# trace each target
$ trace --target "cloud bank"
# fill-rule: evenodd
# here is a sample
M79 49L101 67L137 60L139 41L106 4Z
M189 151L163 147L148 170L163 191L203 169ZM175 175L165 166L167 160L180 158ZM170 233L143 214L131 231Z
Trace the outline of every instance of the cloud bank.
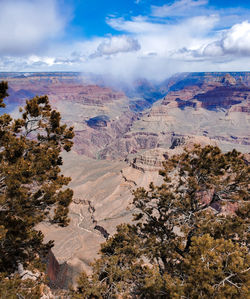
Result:
M37 0L1 0L0 8L1 12L0 23L0 55L20 55L42 51L39 47L45 46L45 42L54 38L61 34L65 27L67 20L67 16L63 16L59 14L58 6L56 0L45 0L41 1Z
M207 45L204 49L202 54L205 56L222 56L226 55L235 56L250 56L250 24L247 20L239 24L236 24L229 29L230 30L225 31L221 39Z
M140 46L139 42L135 39L125 35L120 35L122 36L114 36L106 39L100 43L98 47L96 52L89 56L92 58L96 58L97 57L115 55L113 54L121 53L132 52L140 50Z

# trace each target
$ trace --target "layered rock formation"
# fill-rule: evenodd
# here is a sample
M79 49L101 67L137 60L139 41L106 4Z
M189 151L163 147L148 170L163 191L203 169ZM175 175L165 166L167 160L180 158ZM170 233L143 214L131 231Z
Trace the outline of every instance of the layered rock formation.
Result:
M106 87L102 87L89 83L88 80L77 73L56 73L14 74L10 73L8 77L7 74L0 74L0 79L8 80L9 86L8 111L12 110L16 107L16 115L18 111L18 106L25 104L25 100L34 96L47 94L53 107L60 111L64 122L74 126L76 136L74 142L74 150L80 154L86 155L97 159L99 151L128 131L135 117L135 113L130 108L131 101L127 98L123 92L113 90Z
M10 109L14 105L21 104L25 98L40 94L48 94L52 105L60 111L67 124L74 125L76 134L74 150L79 154L94 158L109 159L124 159L127 155L136 153L142 150L164 147L170 147L172 136L204 135L218 141L220 146L226 150L235 147L244 152L248 150L249 142L249 117L250 73L189 73L179 74L158 85L154 85L145 80L139 80L135 83L134 90L126 88L128 94L136 98L130 99L122 92L115 91L108 88L95 85L86 77L82 77L76 73L39 73L37 74L18 74L5 75L5 79L8 79L10 87ZM155 102L156 98L168 90L170 90L166 96ZM154 103L152 107L145 111L135 112L149 106ZM141 109L137 108L139 103L143 104ZM140 96L145 92L144 98Z
M12 110L18 105L23 105L25 98L47 93L53 106L61 112L63 121L75 127L74 151L64 155L64 164L63 168L65 175L73 177L70 187L74 190L74 199L70 209L71 222L67 228L54 227L46 223L40 225L47 240L55 240L54 255L58 262L50 255L51 265L48 269L54 284L70 285L82 270L90 270L89 265L97 255L99 246L110 234L114 233L116 225L125 222L131 221L133 210L131 203L133 197L131 191L140 186L147 187L152 180L156 185L161 183L162 178L158 176L158 172L166 158L181 152L184 146L192 146L196 143L218 145L224 150L236 149L245 152L249 152L250 139L249 132L250 73L205 73L179 74L156 87L143 81L137 83L137 90L132 94L136 98L130 99L122 92L99 86L75 73L43 74L5 74L0 76L9 81L10 95L8 101ZM165 97L155 102L154 96L168 92ZM145 87L146 97L140 97Z
M161 147L168 148L171 144L172 138L177 135L182 136L203 135L217 141L219 146L224 150L229 150L235 148L241 151L245 152L249 151L250 139L249 113L250 109L250 85L245 85L249 83L246 79L244 84L242 79L236 79L228 74L221 76L215 76L213 80L209 81L205 80L199 85L194 86L190 85L182 89L171 91L161 100L156 102L152 108L142 114L138 120L134 121L132 126L127 134L104 149L101 155L104 158L115 158L118 154L128 155L144 149Z
M167 91L175 91L180 90L189 86L196 86L200 87L204 84L215 84L221 82L222 78L225 78L222 83L226 83L230 75L229 83L234 83L235 81L238 83L243 83L249 86L250 84L250 72L232 72L228 73L222 72L194 72L190 73L186 72L187 73L179 73L175 75L163 82L160 86L164 88L166 86L168 87Z
M56 258L66 275L63 281L58 266L55 262L55 269L51 266L49 270L52 275L54 284L59 283L65 285L75 283L77 277L82 270L90 272L90 264L98 255L100 244L104 242L108 235L114 233L118 224L132 221L133 206L131 204L133 198L132 191L141 185L147 188L151 180L156 184L162 183L162 179L158 174L158 169L147 171L148 164L144 164L145 169L137 169L131 166L128 162L115 161L94 160L71 152L64 155L64 163L63 168L65 175L69 175L73 178L70 186L74 191L74 200L70 207L69 215L71 219L69 226L63 228L52 226L48 223L39 224L39 228L44 232L46 241L51 240L55 240L55 245L52 250ZM67 267L61 265L65 265L67 262Z
M70 207L70 214L71 221L68 227L63 228L52 226L47 223L43 223L39 227L44 233L47 241L52 239L56 241L53 248L53 252L61 266L60 267L55 263L55 270L50 269L54 283L66 283L70 284L74 283L79 273L83 270L90 272L90 264L94 258L98 258L98 252L100 245L109 235L114 233L118 224L126 222L131 222L134 209L132 202L133 197L132 191L139 187L143 187L147 189L150 183L154 182L155 186L163 183L163 178L158 174L165 160L175 155L183 152L184 147L190 148L199 142L203 145L212 144L216 144L208 138L203 136L195 136L186 138L181 140L175 136L172 140L173 145L171 149L160 148L149 150L136 154L125 162L117 161L94 160L74 153L70 153L64 154L64 163L63 167L65 175L69 175L73 178L70 186L74 191L74 200ZM66 276L62 281L61 274L64 270Z

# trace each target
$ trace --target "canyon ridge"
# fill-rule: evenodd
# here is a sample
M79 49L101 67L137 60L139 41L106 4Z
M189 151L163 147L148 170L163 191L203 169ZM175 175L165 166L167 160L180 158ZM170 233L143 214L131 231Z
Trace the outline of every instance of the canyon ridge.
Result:
M70 186L74 191L74 198L70 208L71 223L65 228L55 227L43 222L39 227L45 235L45 240L56 240L48 269L50 278L55 285L65 287L74 282L78 274L83 270L90 271L90 264L97 255L100 245L109 235L114 233L118 224L131 221L133 212L132 199L132 191L140 186L147 188L150 182L160 184L162 179L158 174L165 159L196 143L217 145L224 151L236 149L247 155L250 143L250 116L250 72L232 73L180 73L160 83L153 83L143 79L137 80L133 85L116 88L108 86L102 78L76 73L0 73L0 79L8 81L9 85L7 104L7 111L16 116L18 115L18 107L24 105L26 99L39 95L47 94L53 107L60 111L64 123L74 126L75 134L73 150L69 153L63 153L63 173L72 178Z

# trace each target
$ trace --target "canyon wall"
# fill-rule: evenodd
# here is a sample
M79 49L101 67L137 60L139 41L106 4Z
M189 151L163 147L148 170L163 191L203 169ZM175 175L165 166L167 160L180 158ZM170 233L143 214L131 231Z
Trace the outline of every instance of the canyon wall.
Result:
M52 284L65 287L75 282L78 275L82 270L90 272L90 263L97 257L100 245L109 235L114 233L117 224L132 221L133 207L131 203L133 198L132 191L140 186L147 187L152 180L157 186L163 179L157 174L164 161L173 155L181 152L185 146L190 146L196 143L218 145L225 151L235 148L243 152L249 152L250 142L249 112L250 108L250 73L191 73L178 74L161 83L155 85L143 80L135 83L135 90L126 88L122 91L98 85L92 80L77 73L43 73L5 74L1 73L0 79L8 80L10 88L7 106L14 116L18 115L18 106L25 104L25 99L38 95L47 94L53 107L60 111L63 121L75 128L74 148L70 153L63 153L63 171L65 175L73 177L70 186L74 191L74 198L69 211L71 221L68 227L62 228L43 223L38 226L45 235L45 240L55 240L55 244L49 257L48 272ZM145 89L145 97L142 96Z

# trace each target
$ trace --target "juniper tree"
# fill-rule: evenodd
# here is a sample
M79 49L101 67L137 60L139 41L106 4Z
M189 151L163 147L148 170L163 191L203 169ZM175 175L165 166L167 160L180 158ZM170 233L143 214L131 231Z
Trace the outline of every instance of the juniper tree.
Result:
M133 225L125 225L118 227L117 233L101 246L100 257L94 264L93 274L88 278L84 273L79 282L79 287L76 293L76 298L95 298L118 298L119 296L133 298L245 298L249 291L249 252L248 248L249 230L249 166L243 155L235 150L224 154L218 147L208 146L203 148L196 146L191 150L185 150L181 155L175 156L165 162L164 168L160 173L163 177L165 182L160 186L155 186L151 183L148 189L140 188L135 191L133 203L136 209ZM95 289L95 294L89 291Z
M71 189L65 187L71 179L61 174L62 159L60 155L62 150L70 151L72 146L73 128L62 125L60 113L52 109L47 96L40 96L26 101L25 107L20 110L21 117L13 120L9 114L1 114L0 119L0 266L1 272L8 276L15 271L19 263L25 267L45 253L53 246L53 242L43 243L43 233L35 228L42 221L48 221L54 224L64 226L68 224L68 207L71 201L73 193ZM0 82L0 107L4 110L5 105L4 100L8 95L7 90L8 86L6 82Z

